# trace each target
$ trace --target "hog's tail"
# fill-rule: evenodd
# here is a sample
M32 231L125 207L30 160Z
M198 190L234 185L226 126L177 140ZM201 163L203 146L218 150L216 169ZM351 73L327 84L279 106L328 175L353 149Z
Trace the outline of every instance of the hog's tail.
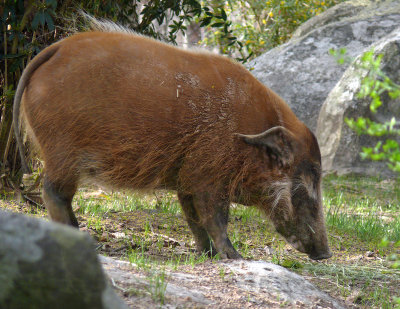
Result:
M18 149L20 154L21 162L22 169L24 173L30 173L30 169L27 164L24 153L25 153L24 146L21 138L20 129L20 109L21 101L25 88L29 82L30 79L35 70L50 59L58 50L58 45L53 45L47 48L37 55L29 64L25 69L19 81L17 89L15 95L13 105L13 124L14 132Z

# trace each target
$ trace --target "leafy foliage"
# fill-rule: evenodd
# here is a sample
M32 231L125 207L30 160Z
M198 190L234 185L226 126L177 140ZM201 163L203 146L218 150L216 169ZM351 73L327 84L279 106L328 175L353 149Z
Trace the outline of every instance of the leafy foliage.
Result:
M206 38L203 40L203 44L214 47L218 47L220 52L226 54L236 57L239 61L244 62L270 49L287 41L298 26L314 16L319 14L328 8L337 4L343 0L328 0L324 1L314 0L309 1L291 0L270 0L266 1L252 0L228 0L226 1L213 1L213 3L223 9L230 23L230 31L221 31L217 23L217 29L212 25L208 29Z
M386 161L389 168L396 172L400 172L400 147L398 142L391 137L400 135L399 123L394 116L389 121L383 122L377 122L365 117L360 117L356 119L345 119L346 124L359 135L363 134L371 136L380 137L388 136L385 141L380 141L373 147L363 147L361 155L362 159L370 159L376 161ZM387 94L389 98L393 100L400 97L400 86L392 81L381 69L381 64L383 55L375 55L374 50L370 50L362 55L359 61L354 64L365 74L361 82L360 92L356 96L361 99L366 99L370 100L370 110L373 114L377 113L378 108L383 105L382 96ZM342 49L338 51L331 51L332 54L338 58L339 63L349 62L350 58L346 57L346 50Z
M1 113L0 126L0 167L1 183L0 187L7 188L12 187L17 191L22 175L19 171L19 162L16 147L14 140L12 125L12 101L16 87L22 71L26 63L45 46L58 38L60 35L55 33L55 16L57 8L57 1L53 0L40 1L4 0L4 6L0 6L0 27L2 34L0 37L0 66L1 70L0 81L2 92L0 95L0 109Z

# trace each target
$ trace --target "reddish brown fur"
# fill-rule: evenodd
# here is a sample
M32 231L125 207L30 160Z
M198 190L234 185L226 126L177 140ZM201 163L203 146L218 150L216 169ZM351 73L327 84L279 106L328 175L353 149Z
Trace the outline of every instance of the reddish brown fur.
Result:
M73 178L86 174L96 173L98 179L118 188L142 188L147 189L165 187L175 190L182 186L189 190L207 182L215 184L224 179L233 179L231 185L237 186L236 174L243 173L243 162L249 162L254 150L232 138L234 133L254 134L280 124L278 113L284 116L283 125L298 133L300 140L308 139L307 131L281 99L262 85L241 66L226 58L209 54L184 51L147 38L118 33L99 33L78 34L53 45L46 50L58 48L57 54L36 70L25 90L23 108L28 122L36 137L46 164L46 173L55 181L64 181L65 177ZM178 179L174 173L180 167ZM44 123L47 129L40 129Z
M88 32L74 35L45 49L40 55L55 53L46 61L35 65L36 57L30 65L35 68L25 86L22 102L23 114L39 147L45 166L46 176L49 182L64 188L73 195L80 180L94 178L96 182L117 188L146 189L169 189L188 194L207 192L215 201L219 199L259 205L268 213L267 193L272 184L290 178L291 167L280 168L260 149L248 145L238 138L234 133L257 134L275 126L282 126L292 132L298 146L295 161L305 157L319 165L319 150L310 131L300 122L282 99L264 86L242 66L224 57L203 52L187 51L144 37L123 33ZM207 215L212 216L216 213L214 203L208 203ZM281 211L291 213L291 205L280 205ZM200 215L202 225L206 219L205 215Z

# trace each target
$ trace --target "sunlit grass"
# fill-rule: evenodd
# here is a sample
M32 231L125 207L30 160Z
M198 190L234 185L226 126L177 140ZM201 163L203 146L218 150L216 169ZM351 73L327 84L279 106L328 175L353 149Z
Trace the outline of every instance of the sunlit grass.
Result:
M305 263L303 269L313 274L320 280L330 280L335 282L336 290L342 297L346 298L352 296L354 304L367 308L396 308L394 302L393 296L388 287L396 282L400 282L400 270L388 270L383 264L379 265L368 266L356 263L353 265L342 265L334 263L327 264L315 263Z
M398 182L394 180L381 180L374 178L340 177L334 177L330 176L325 178L324 204L326 209L327 217L327 224L337 231L345 233L350 233L355 236L364 241L369 242L379 243L384 236L391 240L396 241L400 240L400 220L399 216L400 208L400 192Z
M112 192L112 193L101 191L88 193L87 190L79 190L74 199L74 207L77 209L78 213L84 214L95 215L105 214L109 212L128 212L146 209L155 209L164 213L178 214L181 213L181 208L175 194L168 192L156 192L143 194L131 192L123 193L125 192Z

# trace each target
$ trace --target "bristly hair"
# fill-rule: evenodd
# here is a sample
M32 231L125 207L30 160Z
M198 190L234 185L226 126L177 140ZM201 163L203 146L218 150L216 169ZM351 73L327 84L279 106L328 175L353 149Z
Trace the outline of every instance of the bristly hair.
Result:
M291 181L286 178L279 181L275 181L269 184L265 191L266 201L271 205L268 211L267 215L270 217L274 215L274 212L285 212L288 217L292 217L293 213L293 209L291 205Z
M87 25L86 30L94 31L107 32L114 32L138 35L138 33L131 29L106 19L98 19L80 9L79 13L82 17Z

